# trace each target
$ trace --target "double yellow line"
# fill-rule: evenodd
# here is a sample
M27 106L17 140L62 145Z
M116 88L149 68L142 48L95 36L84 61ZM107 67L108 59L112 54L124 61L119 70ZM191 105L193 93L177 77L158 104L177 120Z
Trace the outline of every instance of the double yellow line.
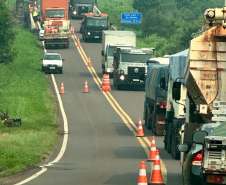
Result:
M101 79L100 79L95 70L93 67L94 66L88 66L88 58L85 53L81 45L79 46L77 46L77 39L76 35L72 35L72 38L74 42L77 47L78 51L94 80L101 91L109 102L113 108L118 114L126 125L131 131L134 135L135 137L137 134L138 128L129 116L125 112L114 98L109 91L102 91L101 85L102 83ZM150 140L146 137L136 137L144 149L148 157L150 152L149 149L151 145L151 144ZM167 171L165 165L161 159L161 168L163 179L163 180L166 184L167 180Z

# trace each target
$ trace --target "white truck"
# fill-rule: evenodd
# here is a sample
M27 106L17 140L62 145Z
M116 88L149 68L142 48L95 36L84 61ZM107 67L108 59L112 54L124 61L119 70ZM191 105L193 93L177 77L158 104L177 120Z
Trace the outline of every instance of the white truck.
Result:
M119 47L123 47L127 46L136 47L136 36L134 32L130 31L120 31L108 30L104 30L102 34L102 49L101 53L102 57L102 70L103 74L108 74L112 75L114 70L113 65L113 56L114 48Z
M135 87L139 87L139 86L144 88L145 84L145 80L147 75L147 61L154 56L154 48L144 48L124 47L116 47L114 51L114 59L113 64L114 68L113 79L113 83L117 90L119 90L124 87L126 86Z

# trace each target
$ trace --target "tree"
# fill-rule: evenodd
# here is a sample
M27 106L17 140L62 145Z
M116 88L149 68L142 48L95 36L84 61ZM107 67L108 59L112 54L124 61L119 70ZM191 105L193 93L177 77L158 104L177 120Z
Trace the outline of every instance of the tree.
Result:
M13 42L15 38L15 32L13 29L13 24L12 15L10 11L7 7L6 4L6 0L0 0L0 18L1 16L0 23L0 63L7 63L12 62L14 57L15 57L15 49L13 49Z
M159 7L160 3L160 1L158 0L148 0L150 1L144 0L134 0L133 3L133 7L135 10L139 10L138 11L143 13L150 9L154 9Z

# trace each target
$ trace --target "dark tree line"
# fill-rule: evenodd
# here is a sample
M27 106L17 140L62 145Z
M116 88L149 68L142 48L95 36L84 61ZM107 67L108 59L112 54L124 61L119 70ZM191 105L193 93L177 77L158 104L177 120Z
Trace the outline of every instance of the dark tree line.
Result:
M7 63L12 62L15 56L15 50L13 47L13 42L15 38L14 23L12 17L12 15L10 11L6 5L6 0L0 0L0 18L1 16L0 23L0 63Z

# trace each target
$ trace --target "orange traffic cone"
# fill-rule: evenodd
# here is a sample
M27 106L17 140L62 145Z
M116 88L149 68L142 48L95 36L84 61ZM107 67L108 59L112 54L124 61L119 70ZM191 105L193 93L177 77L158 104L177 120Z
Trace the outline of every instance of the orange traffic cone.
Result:
M90 66L91 66L91 60L89 56L87 65Z
M138 133L136 137L144 137L144 134L142 125L141 118L139 118L138 129Z
M155 159L156 147L155 140L155 136L152 136L152 140L151 144L150 153L149 159L147 161L149 162L153 162Z
M154 164L153 168L152 175L150 183L147 184L149 185L165 185L165 183L163 183L161 169L160 163L159 150L156 150Z
M109 74L103 74L102 85L102 91L111 91L110 82L109 78Z
M77 38L77 46L80 46L80 40L81 39Z
M63 81L61 84L61 89L60 94L65 94Z
M140 169L139 174L138 181L138 185L147 185L147 179L146 170L145 161L141 161Z
M82 92L86 93L89 93L87 80L86 79L85 84L84 91Z
M71 27L71 34L74 34L74 27Z

